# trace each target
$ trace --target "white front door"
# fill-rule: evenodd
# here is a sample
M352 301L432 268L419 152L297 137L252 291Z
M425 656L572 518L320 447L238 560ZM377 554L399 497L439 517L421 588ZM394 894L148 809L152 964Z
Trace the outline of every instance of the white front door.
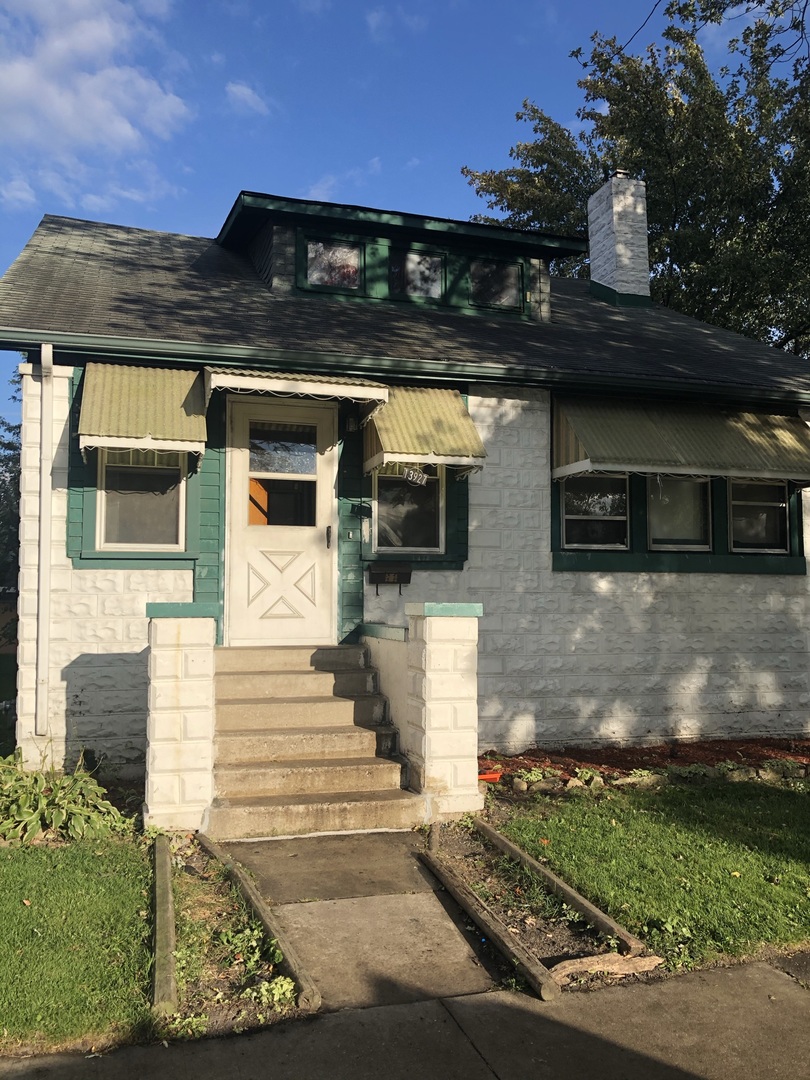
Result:
M337 458L337 411L334 405L286 403L262 398L229 402L228 541L226 579L227 640L230 645L332 644L336 642Z

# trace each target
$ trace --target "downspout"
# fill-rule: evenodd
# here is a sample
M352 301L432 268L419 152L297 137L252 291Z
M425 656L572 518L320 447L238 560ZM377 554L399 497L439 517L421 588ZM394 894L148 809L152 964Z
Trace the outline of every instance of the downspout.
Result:
M40 456L39 490L38 574L35 735L42 736L48 733L50 674L50 619L52 511L52 480L54 412L53 375L53 344L43 342L41 349Z

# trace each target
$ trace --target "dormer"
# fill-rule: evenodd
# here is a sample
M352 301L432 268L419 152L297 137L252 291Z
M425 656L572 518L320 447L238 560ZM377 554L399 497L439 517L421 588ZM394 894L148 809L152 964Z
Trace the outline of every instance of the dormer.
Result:
M585 240L537 232L522 232L501 226L389 212L359 206L288 199L242 191L220 233L218 244L246 255L275 296L326 296L347 300L411 304L430 309L451 309L469 314L544 321L550 320L548 260L585 251Z

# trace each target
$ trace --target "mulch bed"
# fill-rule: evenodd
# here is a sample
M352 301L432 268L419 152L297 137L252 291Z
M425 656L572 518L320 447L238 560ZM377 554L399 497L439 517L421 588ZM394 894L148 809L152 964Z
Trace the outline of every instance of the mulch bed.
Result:
M710 740L694 742L676 742L645 746L586 748L571 747L555 752L538 749L526 750L522 755L506 756L489 750L479 758L479 770L489 769L496 763L502 770L505 777L509 777L519 771L537 768L554 768L560 771L562 780L574 777L577 769L588 768L607 774L625 776L637 769L664 769L672 765L683 766L697 764L712 766L733 761L736 765L756 767L769 760L788 759L806 766L810 764L810 739L789 739L763 738L746 740Z

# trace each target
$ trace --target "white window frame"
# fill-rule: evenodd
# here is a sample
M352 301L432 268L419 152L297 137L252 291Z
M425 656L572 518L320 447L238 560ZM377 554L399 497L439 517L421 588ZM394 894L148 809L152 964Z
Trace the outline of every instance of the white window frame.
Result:
M776 554L781 555L790 554L791 547L789 501L790 494L787 481L728 478L728 537L729 551L733 553L742 553L751 555L762 554ZM761 500L753 501L734 499L734 484L762 484L775 487L780 487L784 493L784 511L785 547L771 548L740 546L734 546L734 506L781 506L783 501L768 502Z
M188 456L186 452L169 451L179 456L179 473L180 471L178 510L178 542L173 544L159 544L137 543L129 544L109 542L105 540L106 526L106 485L105 480L109 450L101 448L98 453L96 516L96 550L100 551L177 552L186 550L186 490L188 470ZM138 447L129 447L129 451L138 451ZM121 467L121 463L114 463L114 467ZM158 462L161 451L154 451L158 456ZM122 450L113 450L114 454ZM142 465L141 469L150 468Z
M625 486L625 497L626 513L622 516L617 515L593 517L585 515L567 515L565 507L565 490L567 480L583 479L583 476L572 476L561 481L560 503L561 541L562 550L586 550L619 551L625 552L630 550L630 538L631 516L629 474L601 474L595 473L586 475L595 479L623 479ZM567 543L566 520L625 521L625 544L587 544Z
M658 482L657 476L647 477L647 501L646 505L647 547L649 551L662 551L709 552L713 550L713 530L712 497L710 480L679 476L666 476L661 479L668 480L688 481L696 485L704 485L706 493L706 502L708 533L708 540L706 544L698 543L692 544L654 543L652 535L652 516L650 507L651 497Z
M439 499L438 503L439 521L439 547L401 547L383 546L378 544L378 482L380 478L379 471L373 473L372 512L372 551L376 554L399 555L444 555L446 551L446 467L442 465L436 465L436 478L429 478L429 482L433 481L439 483ZM399 477L390 477L394 479Z

